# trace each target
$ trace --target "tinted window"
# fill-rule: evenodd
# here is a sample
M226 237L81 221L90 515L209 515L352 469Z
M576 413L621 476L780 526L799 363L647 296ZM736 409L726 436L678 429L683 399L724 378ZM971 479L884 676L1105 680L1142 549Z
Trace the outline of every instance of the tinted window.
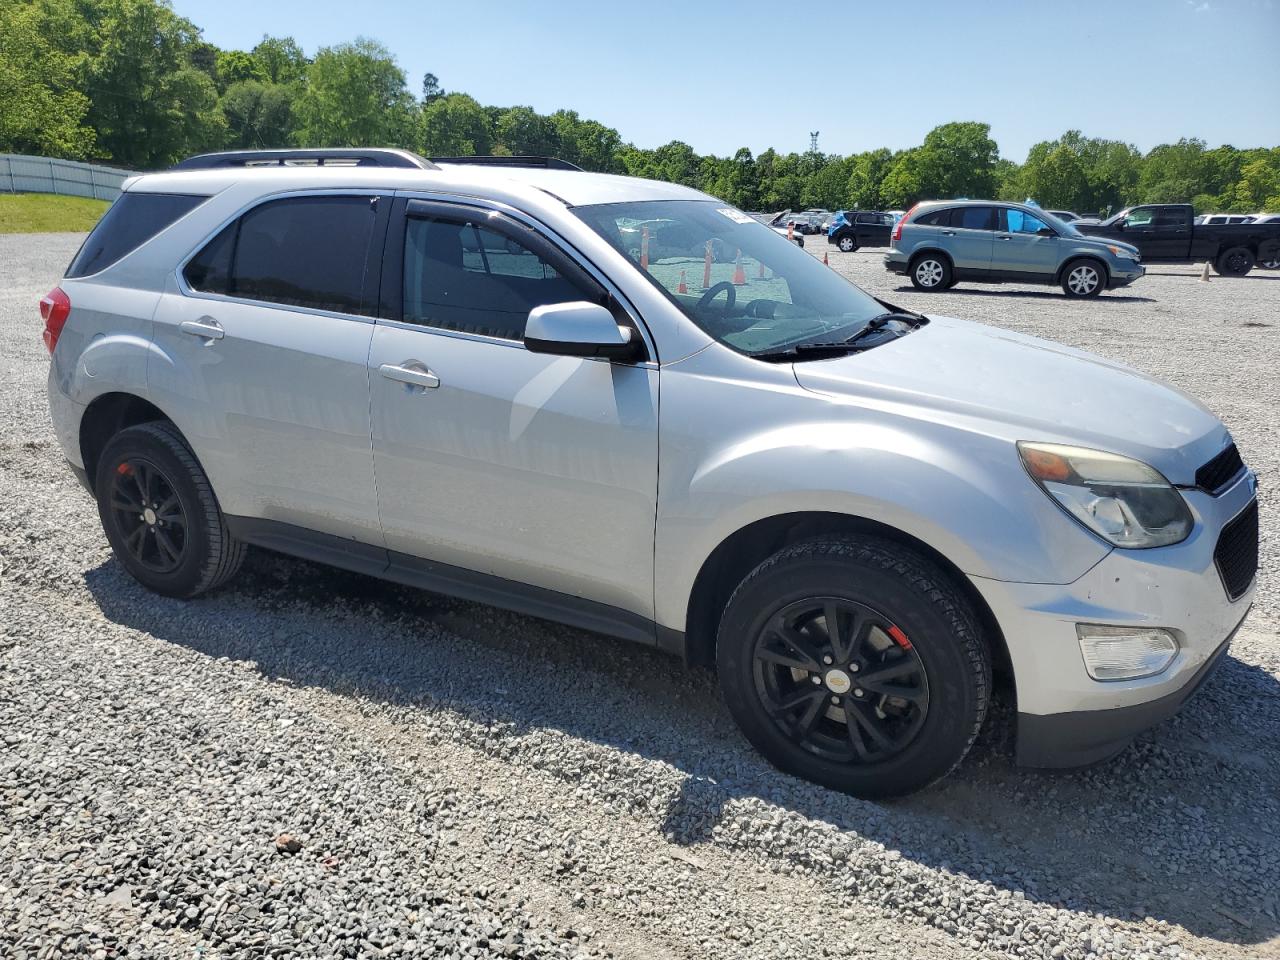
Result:
M521 341L529 311L540 305L598 298L583 292L540 256L513 238L471 222L412 218L407 223L404 254L403 316L406 321L434 327Z
M995 230L995 209L988 207L963 207L952 210L951 226L965 229L982 230Z
M877 224L881 223L881 219L878 215L867 213L857 214L857 222L867 224Z
M225 229L191 260L183 274L193 289L236 297L339 312L372 314L374 305L361 303L375 212L371 197L324 197L292 198L269 202L251 210Z
M1005 209L1005 216L1007 225L1006 229L1010 232L1017 233L1035 234L1042 229L1046 229L1047 225L1044 221L1029 213L1015 209Z
M119 260L162 231L204 201L208 197L187 195L125 192L115 201L95 227L73 260L65 275L70 278L81 277L101 271Z
M936 211L927 213L919 217L913 222L918 225L939 226L945 226L949 225L952 212L949 208L944 210Z

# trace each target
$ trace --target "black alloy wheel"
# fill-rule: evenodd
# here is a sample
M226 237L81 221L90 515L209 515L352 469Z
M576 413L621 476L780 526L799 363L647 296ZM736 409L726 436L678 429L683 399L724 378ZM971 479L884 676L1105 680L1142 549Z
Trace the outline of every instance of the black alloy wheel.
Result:
M135 561L146 570L161 574L170 573L181 565L188 542L188 520L173 481L154 463L138 456L117 463L113 471L109 504L124 547Z
M816 597L789 604L772 616L755 640L753 670L757 695L778 729L797 746L824 759L839 762L866 762L887 759L903 750L921 730L929 709L929 689L923 663L901 628L867 605L839 597Z

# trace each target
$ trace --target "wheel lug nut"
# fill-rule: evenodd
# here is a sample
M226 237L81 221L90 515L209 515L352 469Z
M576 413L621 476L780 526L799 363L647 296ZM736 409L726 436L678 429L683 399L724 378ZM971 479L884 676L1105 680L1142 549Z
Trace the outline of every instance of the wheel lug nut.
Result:
M817 685L822 683L822 679L819 676L815 675L812 678L812 682Z
M831 703L839 705L840 701L840 697L832 695L831 699Z
M860 669L859 663L850 663L849 668L851 672L858 672Z
M859 688L855 688L853 691L854 698L862 698L864 694L863 695L863 690Z
M832 664L833 660L831 656L823 656L823 663L828 665Z

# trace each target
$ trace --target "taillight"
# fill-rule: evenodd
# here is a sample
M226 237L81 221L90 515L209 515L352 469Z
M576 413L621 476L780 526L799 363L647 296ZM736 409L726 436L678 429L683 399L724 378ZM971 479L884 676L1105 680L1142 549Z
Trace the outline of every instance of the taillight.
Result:
M898 221L894 227L891 237L891 242L896 242L900 240L903 226L909 218L918 204L911 207Z
M67 294L57 286L40 300L40 312L45 325L43 340L50 353L54 352L58 339L69 316L71 308L71 302Z

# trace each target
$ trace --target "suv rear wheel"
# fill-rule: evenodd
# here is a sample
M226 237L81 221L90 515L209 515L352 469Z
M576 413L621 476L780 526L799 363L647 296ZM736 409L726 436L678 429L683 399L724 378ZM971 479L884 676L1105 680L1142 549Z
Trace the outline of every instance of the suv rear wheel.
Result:
M158 421L125 428L109 440L100 456L94 484L101 522L114 554L131 575L150 590L168 596L190 598L214 588L236 574L245 554L245 546L231 537L207 477L179 432L169 423Z
M918 290L933 291L948 289L953 285L951 265L945 257L933 254L924 254L912 261L910 268L910 277L913 284Z
M837 242L837 246L840 251L848 253L857 250L858 246L854 236L846 234L840 237Z
M770 761L786 772L863 797L887 797L913 792L949 773L965 756L985 717L991 682L989 655L971 606L941 569L916 552L893 542L869 537L807 541L787 547L760 564L738 587L725 609L716 646L719 679L728 707L749 741Z

